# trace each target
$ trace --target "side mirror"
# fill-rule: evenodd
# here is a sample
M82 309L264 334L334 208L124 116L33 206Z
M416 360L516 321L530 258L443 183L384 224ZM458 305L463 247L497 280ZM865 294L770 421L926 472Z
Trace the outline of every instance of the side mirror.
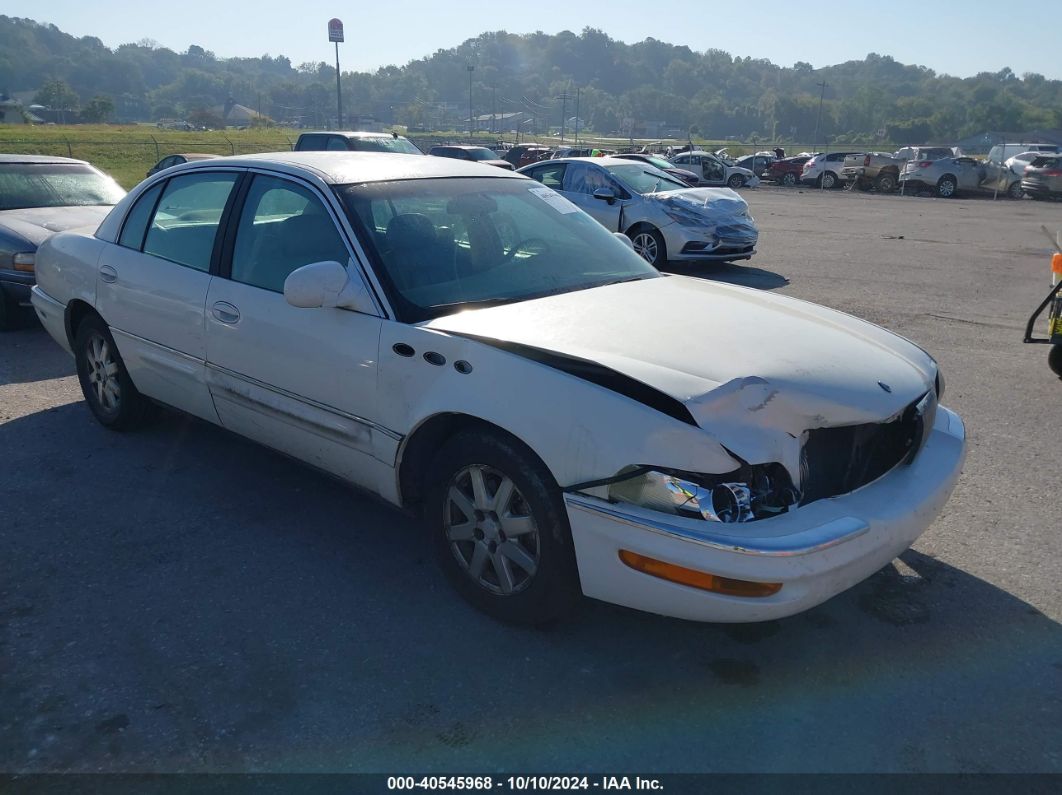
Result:
M596 189L593 194L593 198L606 201L611 205L616 201L616 195L614 189L610 187L602 187Z
M614 232L612 234L626 245L631 251L635 251L633 243L631 239L625 234L621 232Z
M344 266L335 261L323 261L302 266L289 274L284 283L284 298L290 305L301 308L343 308L374 315L378 313L369 293L359 275L352 276Z

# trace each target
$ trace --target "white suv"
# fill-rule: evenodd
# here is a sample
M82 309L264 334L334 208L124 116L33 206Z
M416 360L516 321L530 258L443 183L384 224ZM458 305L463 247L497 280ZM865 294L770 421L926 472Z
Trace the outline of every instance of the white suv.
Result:
M836 152L817 155L805 163L801 176L801 183L810 184L827 189L831 189L842 184L841 170L844 165L845 157L852 154L860 154L855 152Z

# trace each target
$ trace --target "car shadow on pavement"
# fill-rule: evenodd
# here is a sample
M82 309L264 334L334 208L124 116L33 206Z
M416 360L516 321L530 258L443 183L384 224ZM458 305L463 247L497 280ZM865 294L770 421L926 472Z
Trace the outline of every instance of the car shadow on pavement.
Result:
M7 771L556 771L943 771L1056 770L1058 683L1062 668L1062 631L1055 621L992 584L914 550L858 586L805 614L757 625L707 625L668 619L587 600L570 620L539 630L501 625L468 607L435 567L425 533L414 520L313 470L211 426L171 414L141 433L112 433L98 426L80 402L0 424L7 498L0 510L0 654L6 670L0 680L0 769Z
M75 374L74 359L56 343L38 322L15 330L0 332L0 385L19 383L29 383L67 376Z
M669 273L722 282L764 290L778 289L790 285L789 279L772 271L756 267L726 262L717 263L669 263L663 270Z

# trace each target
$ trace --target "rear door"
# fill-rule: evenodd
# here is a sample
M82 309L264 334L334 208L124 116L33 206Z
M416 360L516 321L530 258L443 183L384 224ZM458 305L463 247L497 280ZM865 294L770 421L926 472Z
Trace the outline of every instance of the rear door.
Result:
M316 262L337 260L356 278L362 278L333 205L315 186L287 176L256 173L232 218L219 278L213 280L206 301L207 379L221 421L227 428L371 489L381 461L392 467L397 446L397 436L377 426L376 380L381 317L337 308L295 308L283 296L284 279L296 268Z
M220 252L218 231L242 171L194 171L158 183L139 197L126 217L117 245L108 245L101 256L97 285L97 309L108 324L135 386L144 394L215 423L217 419L205 380L205 351L204 304Z

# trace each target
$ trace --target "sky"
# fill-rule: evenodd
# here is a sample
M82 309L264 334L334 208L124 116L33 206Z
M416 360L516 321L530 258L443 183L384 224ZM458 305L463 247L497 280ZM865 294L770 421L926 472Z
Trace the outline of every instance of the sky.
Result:
M220 57L286 55L294 65L309 61L334 61L334 50L327 38L327 20L338 16L345 24L346 42L339 47L343 71L370 71L389 64L399 65L454 46L485 31L505 30L511 33L579 31L588 26L602 29L612 38L631 43L650 37L696 50L721 49L737 56L768 59L784 67L803 60L817 67L864 58L868 52L889 55L902 63L922 64L940 73L964 77L1009 66L1014 73L1037 72L1049 78L1062 79L1062 60L1058 56L1057 25L1027 25L1020 22L1044 18L1044 0L1010 0L1004 3L981 0L893 0L889 2L849 0L827 6L800 4L787 0L756 0L750 13L732 13L738 4L727 4L728 12L713 11L705 0L670 0L657 12L647 13L645 0L492 2L487 3L429 0L374 0L345 3L334 0L257 0L185 0L157 5L143 0L0 0L0 14L50 23L75 36L95 35L110 47L147 38L180 53L196 43Z

